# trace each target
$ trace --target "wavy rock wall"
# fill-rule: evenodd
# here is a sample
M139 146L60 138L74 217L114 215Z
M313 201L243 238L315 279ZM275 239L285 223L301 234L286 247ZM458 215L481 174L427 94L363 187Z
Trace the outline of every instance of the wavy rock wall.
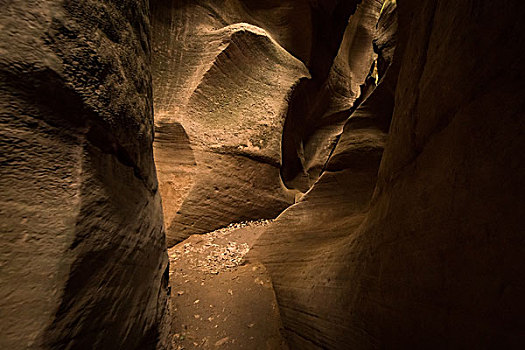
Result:
M289 17L289 4L228 1L220 2L200 1L182 2L155 2L153 6L155 107L157 138L155 153L159 170L160 187L164 199L164 209L169 246L193 234L209 232L233 222L262 218L272 218L293 202L293 196L282 186L279 176L281 131L290 91L300 78L310 76L302 62L285 49L277 40L294 47L299 54L307 50L308 40L296 44L297 30L285 22L279 26L279 19ZM268 30L258 26L257 17L270 17ZM299 1L297 7L303 7Z
M364 220L375 187L379 167L386 141L394 106L394 94L399 66L391 61L383 50L378 50L378 56L390 63L379 77L368 76L362 87L362 95L356 100L350 116L346 121L332 124L332 133L338 125L343 130L335 139L336 146L326 155L328 159L317 182L297 203L286 210L270 225L259 239L251 255L252 259L263 261L271 273L289 343L292 348L303 349L328 348L333 349L345 348L354 341L356 334L348 329L349 312L344 303L350 282L344 271L351 268L355 262L349 261L343 248L352 241L351 230L355 230ZM395 46L397 25L397 17L394 4L390 3L387 10L383 9L374 38L384 40Z
M373 50L372 40L374 40L379 13L382 5L380 1L364 1L358 6L353 2L346 2L345 9L339 9L331 15L334 25L329 26L325 23L326 31L331 32L335 42L331 45L315 45L316 51L326 53L314 56L310 64L312 79L303 79L295 89L289 103L283 133L281 176L287 187L305 193L317 180L342 131L344 124L361 93L360 85L364 84L376 55Z
M146 1L47 1L31 2L14 0L1 4L0 21L3 26L0 41L0 57L1 163L0 190L2 194L0 260L2 285L0 289L0 349L52 348L143 349L165 348L168 270L161 209L152 151L153 125L148 6Z
M208 232L233 222L263 218L273 218L293 202L297 188L290 186L292 192L283 186L280 174L286 167L287 130L305 124L311 130L313 125L324 124L327 129L314 136L307 151L313 175L310 182L315 181L333 145L334 138L341 132L344 118L338 113L352 106L373 60L373 32L381 4L377 1L366 1L348 26L349 15L356 10L355 2L333 1L215 1L167 2L157 1L153 3L153 31L155 106L157 140L155 150L168 235L168 245L172 245L192 234ZM314 105L316 112L299 120L304 107ZM313 102L304 104L300 98L305 85Z
M524 124L523 45L525 40L523 20L525 6L515 2L469 1L397 1L399 18L398 42L393 61L379 85L350 118L321 178L299 202L282 213L260 238L252 256L262 260L272 277L291 348L303 349L384 348L518 348L525 344L524 327L523 276L525 272L523 234L520 215L524 210L523 172ZM387 138L380 122L389 102L393 101L393 117ZM389 39L379 36L375 46L388 48ZM394 94L388 80L395 78L395 100L383 98ZM389 19L377 26L386 30Z
M523 348L525 274L522 217L524 210L524 83L525 5L510 1L399 0L397 35L393 0L383 7L375 35L370 31L381 7L378 1L313 1L152 1L156 125L156 153L171 242L238 220L275 215L293 200L279 180L279 169L285 185L307 193L266 228L250 256L263 262L271 275L290 347L299 349L337 348ZM146 1L13 1L1 5L0 84L2 227L0 309L2 317L0 347L8 349L43 348L166 348L167 263L160 201L152 155L153 133L149 11ZM378 86L367 72L374 56L366 44L374 37ZM355 90L365 77L360 99Z

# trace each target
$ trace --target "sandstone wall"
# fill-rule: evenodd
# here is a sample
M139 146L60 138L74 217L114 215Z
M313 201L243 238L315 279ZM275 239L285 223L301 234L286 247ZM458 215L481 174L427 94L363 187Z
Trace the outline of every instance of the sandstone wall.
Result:
M524 249L522 219L524 209L524 83L525 5L515 1L390 0L383 7L379 1L240 1L152 1L151 18L147 0L11 1L2 3L0 45L1 194L0 295L0 347L7 349L48 348L166 349L168 276L160 192L164 199L170 245L194 233L206 232L235 221L275 216L295 200L286 187L307 193L266 228L250 257L262 261L271 275L290 346L295 349L402 348L521 348L525 344ZM155 147L161 185L157 186L152 146L154 131L157 135ZM155 87L155 127L153 121L153 83Z
M0 349L52 348L147 349L164 348L168 274L161 206L152 154L153 124L150 66L149 9L147 1L28 1L16 0L1 4L0 62L1 162L0 190L2 194L0 260L2 286L0 290Z
M319 27L317 37L323 37L314 42L313 49L316 53L312 58L309 67L313 78L302 80L294 90L289 103L283 132L281 176L286 186L304 193L316 182L330 154L333 149L354 104L361 94L360 85L364 83L375 57L372 42L375 36L376 25L381 7L381 1L363 1L358 7L355 1L340 2L330 10L326 8L317 8L315 13Z
M273 218L292 203L298 190L305 191L317 178L346 119L345 113L359 94L359 85L364 81L373 60L373 34L381 5L380 1L366 1L348 26L349 15L357 10L355 2L335 1L318 2L305 0L271 1L232 0L216 2L202 0L198 1L153 1L153 72L155 95L156 128L159 142L155 143L155 154L159 170L160 188L164 203L168 240L170 246L194 233L205 233L234 222L263 218Z
M253 255L262 260L272 276L284 323L292 349L342 348L519 348L525 343L524 326L523 276L525 272L523 234L521 215L524 211L523 167L524 163L523 80L524 6L516 1L406 1L398 1L399 25L398 44L392 65L386 73L386 80L398 68L392 123L387 140L371 127L351 127L355 114L349 120L333 155L320 179L299 203L286 210L263 234ZM360 118L367 102L381 91L382 82L357 112ZM379 152L382 144L385 149L378 172ZM382 114L371 108L369 116L375 119ZM380 99L369 107L385 105L385 99Z
M305 39L301 38L293 22L288 21L292 14L298 16L309 9L304 2L269 3L232 1L154 1L153 6L153 30L155 109L158 140L155 144L155 155L159 170L160 187L163 198L169 198L164 207L169 246L193 234L209 232L233 222L274 217L292 203L294 197L283 186L279 176L281 136L288 96L299 80L310 75L301 61L283 47L288 47L302 55L308 47L308 21L305 22Z

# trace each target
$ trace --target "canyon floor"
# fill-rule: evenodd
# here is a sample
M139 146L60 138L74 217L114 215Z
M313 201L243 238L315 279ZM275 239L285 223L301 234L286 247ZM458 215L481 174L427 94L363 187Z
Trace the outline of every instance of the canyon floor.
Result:
M269 221L258 221L247 223L233 224L205 235L194 235L170 249L171 312L173 319L172 329L173 335L172 343L175 350L192 349L288 349L281 333L282 325L271 280L264 266L254 261L247 261L244 257Z

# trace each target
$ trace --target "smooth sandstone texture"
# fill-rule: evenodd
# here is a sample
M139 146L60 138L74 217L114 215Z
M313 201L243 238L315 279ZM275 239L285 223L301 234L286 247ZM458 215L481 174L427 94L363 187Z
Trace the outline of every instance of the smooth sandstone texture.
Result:
M315 49L327 53L324 55L317 55L317 60L311 62L312 79L305 79L295 88L288 107L283 135L281 176L287 187L306 192L317 180L330 154L334 147L352 108L361 94L360 85L364 83L376 56L373 51L373 44L381 3L373 1L363 1L356 9L356 4L350 1L340 3L345 8L336 8L333 13L324 14L332 17L334 24L326 27L323 31L331 31L331 36L339 39L334 49L326 46L325 42L319 42Z
M168 329L166 313L168 273L161 207L152 155L153 127L148 5L146 1L47 1L31 2L14 0L1 5L0 61L1 163L0 190L2 194L0 260L2 285L0 289L0 349L52 348L57 349L164 349Z
M333 1L318 2L306 1L229 1L213 2L203 0L187 2L153 1L153 32L155 105L157 132L162 140L154 145L159 172L160 188L164 200L164 207L169 247L194 233L204 233L237 221L274 217L293 202L296 190L306 191L317 179L332 149L374 59L372 40L381 5L379 1L365 1L349 23L348 18L356 9L355 2ZM191 150L191 158L173 151L180 148L180 136L165 134L164 128L179 124L187 137L185 149ZM280 176L284 182L292 191L284 189ZM190 158L195 160L190 165L185 161Z
M399 64L393 117L379 171L371 162L370 154L351 149L371 150L382 142L369 131L345 129L337 148L353 150L343 158L332 157L329 162L337 163L336 172L327 170L303 199L280 215L261 237L253 252L266 266L273 280L290 346L297 349L394 348L521 348L525 342L523 315L525 311L523 276L525 272L522 215L524 211L523 169L525 140L523 136L524 91L524 24L525 6L519 2L465 1L405 1L397 1L399 18L398 43L392 65L386 73L385 80L393 73L392 68ZM367 101L380 91L381 83Z
M0 249L0 349L54 348L63 349L167 349L168 272L159 192L163 195L171 245L191 233L205 232L230 222L275 215L291 201L278 175L288 187L308 192L266 228L249 258L263 262L271 278L291 349L448 348L524 348L525 334L523 211L525 79L525 5L516 1L398 0L382 5L379 1L297 0L152 1L153 47L150 51L150 15L146 0L27 1L13 0L1 4L0 63L1 236ZM153 152L152 87L150 69L155 77L156 154L161 186L157 189ZM378 85L367 71L373 57L371 39L377 56ZM370 32L379 16L377 32Z
M308 36L301 43L293 23L279 22L279 18L289 18L291 12L290 5L302 12L310 9L300 2L287 4L230 1L220 2L207 1L167 2L153 2L153 49L155 54L153 63L157 140L155 147L162 197L171 199L163 201L169 247L193 234L209 232L234 222L263 218L273 218L293 202L294 197L282 185L279 175L281 138L288 97L294 85L302 78L309 77L308 71L302 62L281 46L280 40L299 54L307 50ZM258 26L260 17L264 19L268 29ZM177 129L177 133L165 133L169 129Z
M391 64L386 75L379 77L379 84L375 86L375 78L370 75L363 87L361 97L356 101L359 105L353 108L353 112L344 127L318 181L295 205L289 208L272 223L256 244L251 256L262 261L268 268L273 279L289 344L292 348L303 349L328 348L346 348L356 336L347 325L348 310L344 308L347 278L343 270L353 268L356 261L348 261L342 249L353 240L347 231L356 229L364 221L377 179L377 174L388 132L394 104L393 92L397 81L398 66ZM396 43L395 30L397 23L396 13L392 8L389 15L382 14L379 25L387 21L391 23L377 32L376 37L389 37L388 41ZM383 52L378 50L378 56L383 58Z

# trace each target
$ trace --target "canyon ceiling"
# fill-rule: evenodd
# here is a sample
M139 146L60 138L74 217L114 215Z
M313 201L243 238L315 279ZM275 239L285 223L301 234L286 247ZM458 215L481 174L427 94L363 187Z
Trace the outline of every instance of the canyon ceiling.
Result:
M171 349L178 316L170 304L179 281L171 278L167 248L238 222L270 219L263 225L235 230L256 234L244 261L259 266L274 288L266 295L279 319L272 332L282 333L270 347L301 349L440 348L520 348L525 346L524 138L525 124L525 4L516 1L388 0L81 0L0 0L0 98L1 142L0 349ZM234 343L220 340L209 347L237 349Z

